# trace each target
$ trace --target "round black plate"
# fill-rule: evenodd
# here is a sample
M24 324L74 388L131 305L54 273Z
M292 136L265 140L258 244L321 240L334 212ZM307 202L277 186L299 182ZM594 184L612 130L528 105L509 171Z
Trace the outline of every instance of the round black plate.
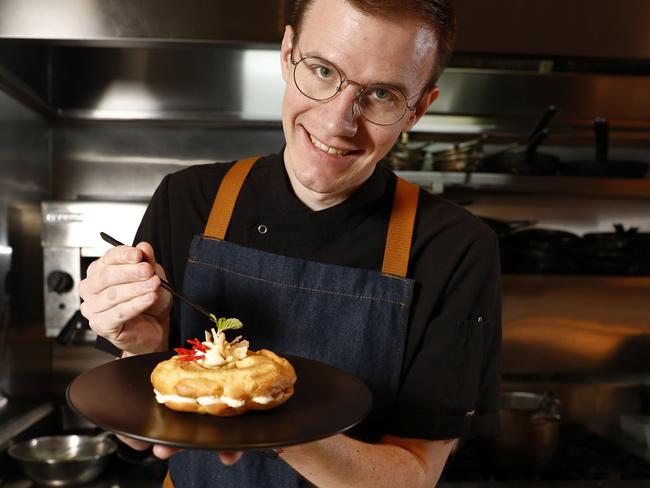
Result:
M227 450L241 450L269 448L293 445L321 439L347 430L358 424L370 411L373 397L365 384L352 375L320 362L296 356L284 355L294 367L297 377L294 395L281 406L265 411L250 411L238 417L221 417L174 411L156 402L149 375L157 363L172 356L172 351L134 356L110 362L83 373L70 384L67 390L67 399L72 408L83 417L101 428L144 441L181 448Z

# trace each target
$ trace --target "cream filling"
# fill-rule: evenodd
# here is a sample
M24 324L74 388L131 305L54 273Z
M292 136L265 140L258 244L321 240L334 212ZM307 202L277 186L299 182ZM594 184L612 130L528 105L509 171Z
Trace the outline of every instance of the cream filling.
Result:
M199 405L206 406L222 403L230 407L235 408L241 407L245 404L245 400L239 400L222 395L223 396L205 396L194 398L171 394L165 395L161 394L158 390L154 389L154 391L157 402L163 404L167 402L184 403L198 403ZM271 396L257 396L252 398L252 401L259 404L269 404L273 399Z
M317 140L314 136L310 134L311 141L316 147L329 154L342 156L347 155L348 151L335 148L329 146Z

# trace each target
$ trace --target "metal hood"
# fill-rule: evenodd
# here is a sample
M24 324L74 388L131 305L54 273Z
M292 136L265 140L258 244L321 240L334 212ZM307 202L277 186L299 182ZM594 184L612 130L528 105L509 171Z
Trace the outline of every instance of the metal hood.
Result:
M0 0L0 89L54 120L173 120L231 124L248 123L279 124L281 99L284 87L279 67L278 47L295 0ZM590 140L595 116L608 117L615 130L642 131L646 140L650 131L650 33L642 21L650 16L650 0L629 0L614 4L609 0L549 0L533 3L520 0L455 0L459 27L455 55L451 65L440 80L441 96L418 126L418 130L463 132L498 131L533 123L550 103L560 108L554 124L581 129Z
M274 43L280 41L284 26L288 20L289 7L293 0L248 0L226 1L202 0L99 0L0 0L0 39L42 40L91 44L125 45L132 43L211 43L216 42L239 43Z

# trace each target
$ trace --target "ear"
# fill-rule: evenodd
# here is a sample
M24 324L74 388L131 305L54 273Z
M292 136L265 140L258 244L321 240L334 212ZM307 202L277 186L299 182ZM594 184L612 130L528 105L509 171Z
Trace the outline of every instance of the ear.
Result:
M410 116L407 120L406 127L402 130L408 131L415 125L426 112L429 107L438 97L440 93L438 86L434 86L427 90L420 99L417 103L414 110L412 111Z
M282 77L285 82L289 79L290 67L290 61L291 53L293 45L294 31L291 25L286 25L280 51L281 61Z

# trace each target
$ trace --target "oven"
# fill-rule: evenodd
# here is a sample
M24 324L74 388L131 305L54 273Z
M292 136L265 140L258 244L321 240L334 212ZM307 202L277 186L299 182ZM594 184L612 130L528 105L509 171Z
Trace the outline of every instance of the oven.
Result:
M82 330L82 319L78 313L80 302L77 287L80 281L84 279L88 265L106 252L109 246L100 238L100 232L105 232L126 243L131 243L146 209L146 202L98 201L48 201L42 203L42 234L44 313L46 337L58 337L65 343L70 337L61 338L66 326L77 325L76 329ZM87 331L83 333L88 339L94 335ZM73 331L75 327L67 327Z

